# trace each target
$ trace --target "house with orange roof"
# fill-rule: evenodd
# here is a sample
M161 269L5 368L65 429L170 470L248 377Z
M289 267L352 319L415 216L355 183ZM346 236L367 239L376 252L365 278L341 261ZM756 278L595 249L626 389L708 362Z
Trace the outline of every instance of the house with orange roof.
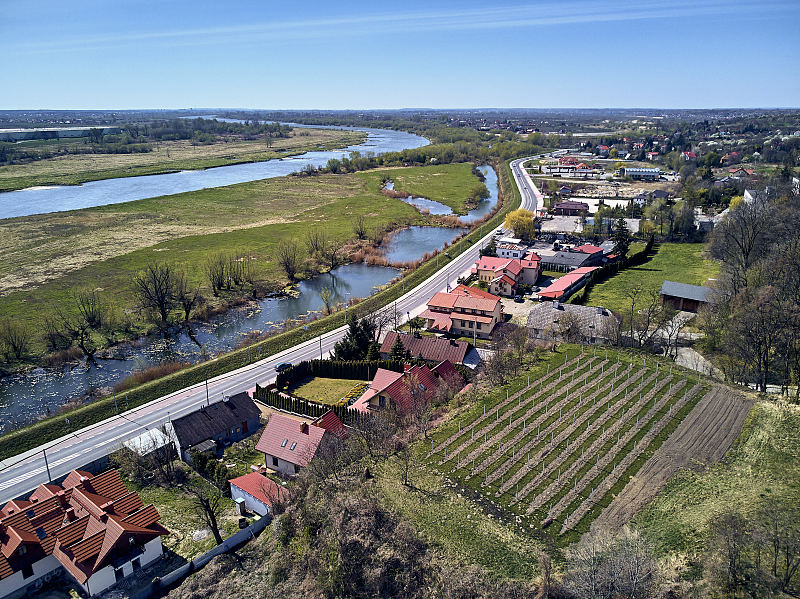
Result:
M489 339L496 325L503 320L503 313L502 304L499 297L493 294L474 287L470 287L460 284L451 292L438 292L428 301L427 309L419 315L425 320L427 329L431 331L451 334L457 336L462 336Z
M285 502L289 496L286 488L258 472L252 472L245 475L234 478L229 481L232 499L236 502L240 515L246 510L257 514L263 517L270 515L276 502Z
M137 571L153 563L163 554L161 536L170 534L159 522L160 516L153 504L145 506L137 493L128 491L116 470L110 470L96 476L84 471L72 471L60 485L42 484L25 500L12 500L0 508L0 597L19 597L66 572L89 597L100 593Z

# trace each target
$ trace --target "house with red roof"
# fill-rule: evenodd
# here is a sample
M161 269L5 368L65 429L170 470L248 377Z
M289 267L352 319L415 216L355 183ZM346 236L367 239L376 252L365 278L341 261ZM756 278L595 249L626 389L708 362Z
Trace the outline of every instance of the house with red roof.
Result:
M646 156L647 160L653 161L659 158L659 152L653 151L649 151L651 152L646 152Z
M256 446L256 450L265 453L265 463L267 467L285 475L295 475L313 459L326 433L326 429L313 425L308 420L294 418L273 411Z
M730 176L735 177L750 177L754 175L754 171L755 170L741 167L736 167L728 169Z
M696 154L694 152L690 151L685 151L680 153L683 160L688 162L689 161L696 160L697 158Z
M432 336L424 336L417 334L408 334L389 331L386 335L380 348L381 359L388 359L395 344L399 339L405 351L413 358L439 363L446 360L454 364L463 364L466 357L473 349L472 345L468 342Z
M470 287L460 284L451 292L438 292L428 301L427 309L419 315L425 320L427 329L436 332L448 333L457 336L478 337L486 339L490 338L495 327L503 318L502 304L498 296L474 287Z
M230 480L231 497L237 505L240 515L243 515L243 509L263 517L272 514L274 504L278 502L285 502L288 498L288 492L284 487L273 480L257 472L252 472Z
M86 471L72 471L61 484L42 484L25 500L11 500L0 509L0 597L19 597L66 572L88 596L100 593L135 572L150 565L163 554L161 536L170 534L159 522L160 516L153 504L145 506L137 493L128 491L116 470L110 470L96 476Z
M408 365L403 373L393 373L389 376L389 372L380 368L367 391L353 405L354 409L364 412L373 412L392 406L401 413L408 413L414 410L415 406L428 403L443 384L456 394L464 387L465 381L461 375L450 362L445 360L432 368L426 366Z
M503 296L514 296L520 283L531 285L535 284L541 271L541 260L538 254L529 251L523 258L503 258L487 256L482 256L475 264L471 270L477 275L478 280L486 283L490 293Z

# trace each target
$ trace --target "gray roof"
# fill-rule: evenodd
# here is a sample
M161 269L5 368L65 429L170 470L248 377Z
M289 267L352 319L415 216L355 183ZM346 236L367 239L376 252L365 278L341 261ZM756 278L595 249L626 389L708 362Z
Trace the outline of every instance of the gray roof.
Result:
M230 397L225 401L219 401L190 414L177 419L172 422L175 434L182 450L221 435L226 439L231 429L242 426L243 421L251 422L260 418L260 410L246 392L241 392Z
M701 302L707 302L712 292L712 289L704 286L699 286L669 281L664 281L662 285L660 293L664 295L693 300Z
M604 337L604 333L608 332L608 327L616 318L611 311L605 308L561 303L562 302L545 301L534 305L528 316L527 327L540 331L553 331L557 332L560 320L564 314L570 314L577 319L582 334L587 337Z
M592 256L581 252L573 252L559 251L552 256L546 257L542 256L542 263L579 267L590 261Z

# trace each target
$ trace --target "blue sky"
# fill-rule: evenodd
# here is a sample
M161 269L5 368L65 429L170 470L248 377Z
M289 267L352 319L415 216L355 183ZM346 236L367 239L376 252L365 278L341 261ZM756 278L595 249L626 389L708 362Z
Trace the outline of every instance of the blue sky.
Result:
M0 5L0 109L45 108L84 109L227 107L278 109L306 108L615 107L749 107L800 106L800 0L688 0L613 2L587 0L485 1L321 2L137 0L1 0Z

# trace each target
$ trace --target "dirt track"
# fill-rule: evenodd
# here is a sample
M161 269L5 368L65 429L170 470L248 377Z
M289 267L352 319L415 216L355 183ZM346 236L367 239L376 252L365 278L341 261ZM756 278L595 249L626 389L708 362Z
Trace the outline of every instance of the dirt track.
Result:
M721 459L739 435L745 419L753 403L728 388L716 386L701 400L671 435L630 481L623 490L602 513L592 526L603 526L615 530L631 520L635 514L658 494L671 476L681 468L713 464Z

